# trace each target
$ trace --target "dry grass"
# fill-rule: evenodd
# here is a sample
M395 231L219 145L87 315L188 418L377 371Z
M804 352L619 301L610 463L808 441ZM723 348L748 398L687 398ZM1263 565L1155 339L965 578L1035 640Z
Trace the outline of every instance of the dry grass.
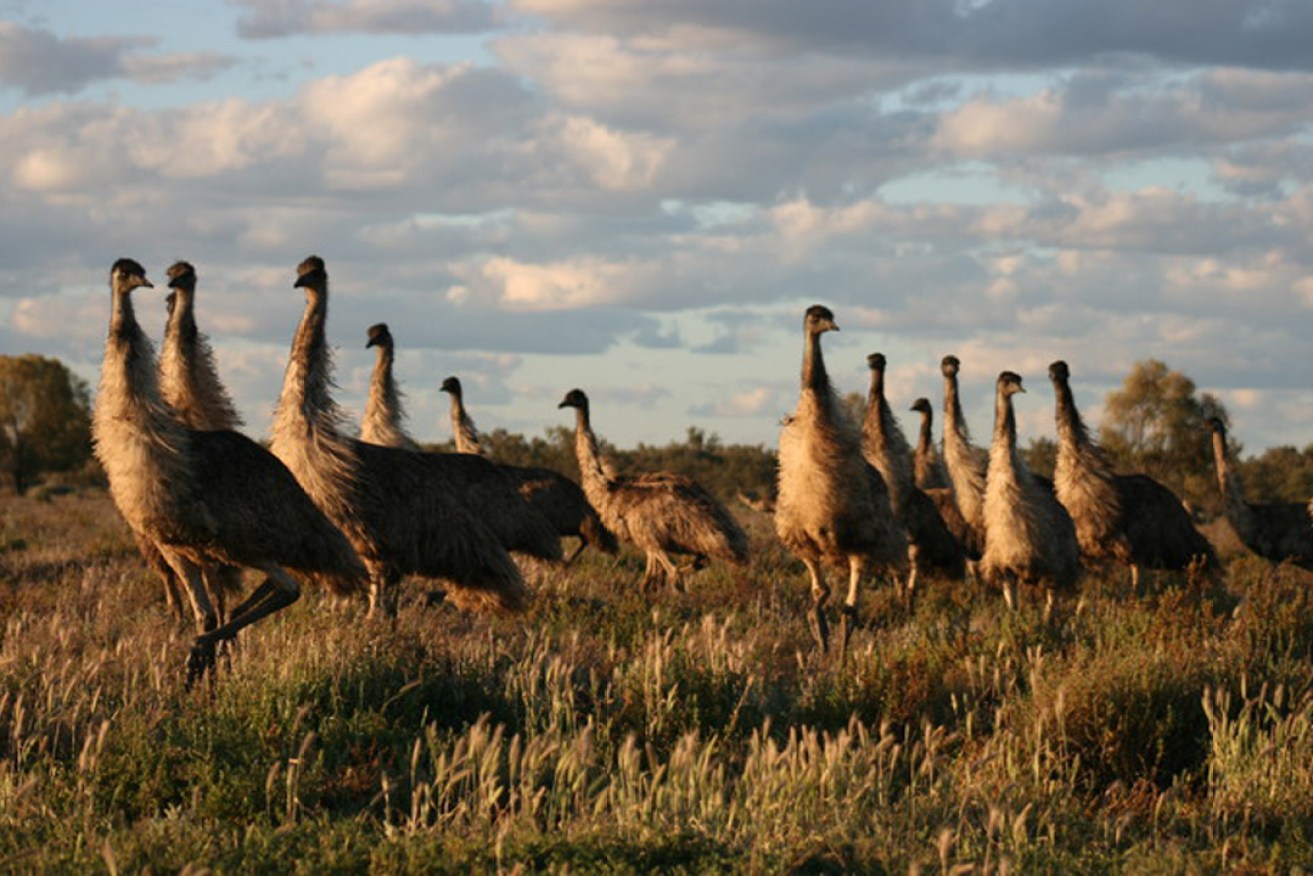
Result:
M802 617L808 599L801 569L772 544L766 520L744 516L758 554L747 571L715 567L697 575L688 594L636 592L643 558L586 556L574 569L534 568L538 598L525 618L481 618L413 599L393 626L365 622L358 607L335 608L316 595L246 632L211 688L187 694L180 683L190 633L175 626L106 497L93 493L40 500L4 498L0 522L0 871L519 872L1139 872L1283 871L1313 865L1313 612L1305 574L1231 556L1226 591L1195 591L1166 576L1140 596L1117 580L1091 581L1048 622L1037 605L1008 615L998 598L967 586L930 581L911 609L887 590L869 590L846 665L815 656Z

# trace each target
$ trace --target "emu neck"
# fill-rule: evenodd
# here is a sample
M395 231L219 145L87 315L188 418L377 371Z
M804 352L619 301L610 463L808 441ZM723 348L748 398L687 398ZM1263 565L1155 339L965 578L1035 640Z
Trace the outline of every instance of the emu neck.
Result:
M1064 380L1054 381L1056 402L1056 425L1060 444L1072 447L1085 447L1090 444L1088 432L1074 403L1074 398L1068 382Z
M183 286L175 287L174 307L166 324L164 346L174 344L183 347L194 347L198 332L194 315L194 289Z
M327 289L307 289L307 303L293 340L279 403L277 420L284 425L299 421L306 430L322 425L331 425L336 410L330 395L331 381L329 374L331 364L325 337L327 302Z
M996 398L996 412L993 439L996 444L1005 447L1010 455L1015 455L1016 445L1016 429L1014 409L1010 394L1000 391Z
M928 409L921 412L921 421L920 428L916 450L918 456L928 457L932 450L932 412Z
M586 490L605 489L607 480L597 440L591 427L589 412L586 407L576 408L576 455L582 481Z
M964 445L970 441L969 432L962 413L956 375L945 375L944 380L944 412L945 416L944 437L946 444L957 442Z
M809 331L805 335L804 352L801 380L803 388L811 390L818 394L828 394L831 388L823 358L820 342L821 333Z
M400 423L399 397L393 375L394 351L390 345L383 344L378 346L376 360L371 377L371 385L367 403L366 418L387 423L395 428Z
M883 435L885 423L888 417L887 404L884 394L884 369L872 369L868 398L867 412L866 416L869 426L879 435Z
M1254 525L1251 509L1244 498L1242 485L1238 476L1230 467L1226 444L1225 432L1214 431L1212 437L1213 451L1219 488L1225 501L1228 520L1243 538L1247 538L1251 535Z

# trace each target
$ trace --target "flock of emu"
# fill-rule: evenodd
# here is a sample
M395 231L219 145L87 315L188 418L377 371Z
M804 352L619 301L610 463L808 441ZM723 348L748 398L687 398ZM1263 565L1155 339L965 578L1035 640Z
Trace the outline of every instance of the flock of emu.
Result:
M199 629L186 666L189 685L212 668L218 643L295 601L306 581L342 596L367 593L371 612L395 613L399 582L406 575L442 580L447 595L460 607L500 611L523 608L529 595L513 554L562 561L561 537L580 539L571 561L587 546L613 554L622 540L646 552L645 589L667 583L681 588L687 572L714 558L741 565L748 559L748 538L732 514L695 481L669 472L619 475L600 454L585 392L571 389L558 406L574 408L580 485L552 470L498 464L486 458L456 377L446 379L457 453L426 452L405 432L401 396L392 374L395 345L385 323L369 327L367 345L378 351L358 440L332 398L331 352L326 339L328 276L323 260L313 255L299 264L294 286L305 290L306 306L294 336L268 449L237 431L242 421L217 375L212 350L195 321L196 271L184 261L169 267L168 317L159 360L134 315L132 292L152 286L139 262L121 258L111 268L112 309L93 423L96 454L108 475L111 495L175 610L188 600ZM1111 473L1074 406L1066 363L1054 362L1049 371L1056 392L1059 451L1053 483L1029 472L1017 452L1012 396L1023 391L1020 376L1006 371L998 377L993 441L988 452L971 445L958 396L958 359L943 358L945 420L942 458L935 453L929 401L916 400L922 420L916 449L910 448L884 394L885 356L869 355L871 382L864 422L851 423L827 376L820 339L837 325L827 307L806 310L800 402L781 427L774 520L777 536L810 573L812 604L807 620L819 650L829 649L825 566L847 568L850 583L841 613L840 651L846 649L864 579L876 571L890 575L909 598L920 573L962 579L969 571L1014 604L1018 585L1042 587L1046 594L1073 587L1085 563L1115 562L1128 566L1135 581L1142 567L1217 574L1218 559L1173 493L1149 477ZM1313 568L1313 522L1303 505L1247 504L1227 459L1223 424L1213 421L1216 465L1230 520L1245 544L1263 557ZM245 567L263 572L263 582L230 610ZM678 567L670 555L692 556L691 567Z

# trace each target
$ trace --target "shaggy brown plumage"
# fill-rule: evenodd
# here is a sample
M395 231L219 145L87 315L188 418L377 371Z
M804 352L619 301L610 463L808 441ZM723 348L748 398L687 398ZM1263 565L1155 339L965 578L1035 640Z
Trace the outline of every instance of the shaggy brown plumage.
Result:
M909 542L910 573L906 583L906 592L910 597L922 569L959 581L965 575L965 559L961 545L948 529L933 502L915 485L910 448L884 393L886 357L878 352L867 356L871 376L862 435L862 447L866 460L880 473L889 489L892 510L896 521L906 529Z
M300 264L295 287L305 289L306 307L295 335L273 426L271 450L284 461L317 505L344 530L369 570L371 609L395 610L395 588L404 574L448 578L452 600L465 607L510 610L522 608L529 597L520 574L506 550L516 550L549 559L561 559L560 542L543 519L528 508L503 475L484 459L456 454L429 454L364 443L342 435L342 416L332 397L331 358L326 339L328 276L322 259L312 255Z
M167 269L170 291L167 297L168 316L159 359L159 385L161 396L185 426L198 430L238 430L243 422L230 396L219 377L214 355L208 337L198 329L195 317L196 271L190 263L180 260ZM242 583L241 569L230 566L203 568L203 580L220 617L226 616L227 597L240 591ZM138 544L147 562L163 580L167 602L179 615L183 611L179 593L185 592L185 584L179 581L158 549L138 539ZM204 619L197 614L198 625Z
M234 431L196 431L181 424L160 398L154 352L136 320L130 295L135 288L151 286L138 262L121 258L111 269L113 304L93 421L94 450L108 477L111 495L132 530L156 544L176 574L189 585L191 597L205 616L207 629L196 637L188 667L188 684L213 664L215 643L235 637L241 629L294 602L301 593L295 578L323 583L341 595L356 592L365 586L365 570L347 540L311 502L286 467L257 443ZM218 626L199 574L201 567L218 564L251 567L266 573L265 581L234 611L230 620Z
M1082 556L1090 561L1115 561L1131 568L1133 586L1139 586L1140 567L1177 570L1217 568L1217 558L1209 542L1195 527L1179 498L1163 485L1146 475L1113 475L1077 410L1069 383L1070 371L1065 361L1052 362L1048 373L1054 387L1058 446L1054 482L1056 496L1071 516Z
M819 340L825 332L839 330L830 309L816 304L806 310L803 322L804 341L799 404L792 414L785 416L780 434L775 529L783 545L806 565L811 581L812 607L807 619L819 650L828 650L829 634L824 609L830 594L822 566L834 565L848 570L849 586L842 612L841 650L845 649L850 630L856 617L862 580L873 564L894 568L899 574L906 573L907 549L905 530L894 523L889 492L880 474L863 459L860 432L845 412L829 381Z
M647 563L642 585L644 591L663 582L683 588L683 574L670 558L670 554L693 555L695 570L709 558L718 558L740 566L748 561L749 549L747 535L730 512L699 484L685 476L667 472L653 472L630 476L610 474L602 462L596 437L591 427L589 401L582 389L571 389L557 407L576 409L576 452L584 493L604 524L620 539L631 543L646 553Z
M1251 503L1245 500L1239 475L1231 468L1228 456L1226 427L1220 418L1214 417L1207 422L1211 430L1217 479L1225 504L1227 518L1243 544L1252 552L1274 563L1289 562L1313 572L1313 524L1307 507L1301 503Z
M365 411L361 423L360 439L368 443L417 451L421 449L404 428L405 413L402 393L393 378L394 342L387 323L377 323L368 328L366 349L373 347L377 349Z
M546 519L561 537L574 537L580 541L565 562L570 565L588 545L610 555L619 551L618 539L605 525L579 485L561 473L545 468L508 465L498 463L499 467L511 481L528 504ZM456 377L448 377L442 385L442 391L451 393L453 426L457 452L482 455L483 449L479 442L477 431L463 404L463 395L460 382Z
M1059 502L1037 483L1017 452L1015 415L1011 396L1025 391L1019 375L1005 370L997 379L995 428L990 453L983 507L986 533L980 571L986 583L1000 588L1012 607L1014 603L1016 584L1044 586L1051 600L1053 590L1072 588L1080 575L1079 550L1072 521Z
M916 486L924 490L949 488L949 481L941 459L934 446L932 433L933 409L928 399L920 396L909 409L921 414L917 444L914 451L914 477Z

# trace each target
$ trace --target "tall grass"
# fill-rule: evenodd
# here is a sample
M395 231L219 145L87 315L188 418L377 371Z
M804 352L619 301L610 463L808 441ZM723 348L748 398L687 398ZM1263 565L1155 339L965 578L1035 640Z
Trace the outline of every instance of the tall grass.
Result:
M1313 865L1313 624L1305 575L1235 557L1224 589L1201 591L1166 577L1136 596L1115 576L1093 579L1051 619L1035 604L1009 614L996 596L959 583L929 582L911 607L880 586L869 590L846 663L814 654L802 617L808 599L801 570L774 547L760 518L746 520L762 550L745 572L714 567L696 576L689 593L639 594L635 559L586 556L575 568L534 567L536 604L523 618L484 618L426 605L418 586L395 624L375 623L315 595L248 631L222 660L214 682L188 694L180 683L190 635L166 616L159 585L148 576L103 494L5 500L0 525L0 870L19 872L296 872L1048 872L1284 870Z

